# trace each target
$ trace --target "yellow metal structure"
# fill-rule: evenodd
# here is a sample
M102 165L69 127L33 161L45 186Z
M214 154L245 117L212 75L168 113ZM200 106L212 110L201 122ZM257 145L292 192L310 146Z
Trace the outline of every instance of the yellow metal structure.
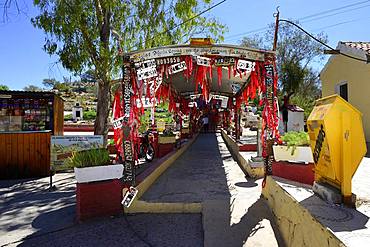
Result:
M341 190L341 192L345 203L351 203L352 199L352 195L351 180L367 150L362 123L362 113L338 95L332 95L316 101L316 105L310 115L307 121L308 131L315 164L315 181L327 183Z

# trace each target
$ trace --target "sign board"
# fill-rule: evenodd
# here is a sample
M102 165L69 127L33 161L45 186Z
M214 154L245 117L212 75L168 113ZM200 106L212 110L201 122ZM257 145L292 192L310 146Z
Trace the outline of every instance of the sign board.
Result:
M165 122L161 121L158 121L157 124L157 128L158 132L163 132L165 129Z
M120 129L122 126L122 122L124 118L122 117L119 118L112 121L112 125L114 129Z
M157 77L158 74L157 71L156 67L148 67L150 68L138 69L137 72L137 77L139 81L142 80L148 79L153 77Z
M187 69L186 64L185 60L184 62L183 60L182 62L171 65L168 69L168 73L170 74L174 74L185 70Z
M202 95L200 94L191 94L190 97L191 100L193 100L198 98Z
M209 67L211 66L211 59L206 57L197 56L196 61L197 61L197 65L199 65Z
M123 181L128 184L133 185L135 184L135 175L134 156L133 145L132 140L133 138L131 134L131 128L129 125L129 120L131 109L131 98L133 94L131 83L131 77L132 71L130 66L130 62L124 60L123 67L123 77L122 86L123 94L124 114L124 118L122 124L123 139L122 142L123 147L124 167L124 172ZM157 72L155 67L149 67L144 70L154 69L156 74ZM153 60L152 62L148 62L145 66L154 65Z
M211 47L198 47L182 46L178 46L164 47L156 49L152 49L145 51L134 52L129 54L131 59L135 61L139 61L151 59L156 59L161 58L178 56L187 55L197 56L202 55L204 56L209 55L215 55L225 57L234 57L243 58L249 60L260 61L264 61L264 52L257 51L244 48L236 46L227 46L215 45Z
M232 83L231 86L231 88L234 94L240 91L241 87L241 85L237 83Z
M89 136L77 135L69 136L51 136L51 168L56 171L61 170L70 169L65 162L67 158L72 156L73 152L91 149L99 148L103 148L103 135L91 135Z
M254 71L255 69L255 62L253 62L239 59L237 65L237 69L242 70L248 72Z
M192 108L193 107L197 107L197 103L195 102L189 102L188 105L188 107Z
M228 98L226 97L227 98L223 98L221 102L221 108L222 108L226 109L228 105Z
M123 190L124 192L125 190L123 199L121 203L125 208L131 207L130 206L134 200L138 192L137 188L130 186L130 188L124 188Z
M135 63L135 67L139 69L153 68L154 67L155 69L156 65L156 61L154 59L150 59L150 60L143 61Z
M12 95L0 94L0 98L3 99L8 99L12 98Z
M221 57L219 58L215 58L214 65L217 66L227 66L234 65L235 63L235 59L232 57Z
M151 108L153 107L153 103L155 100L155 107L157 104L155 99L154 97L151 101L150 98L142 97L141 102L138 98L136 102L138 108L142 108L140 107L147 108Z
M180 63L180 57L167 57L165 58L161 58L156 60L157 64L157 65L172 64L176 63Z

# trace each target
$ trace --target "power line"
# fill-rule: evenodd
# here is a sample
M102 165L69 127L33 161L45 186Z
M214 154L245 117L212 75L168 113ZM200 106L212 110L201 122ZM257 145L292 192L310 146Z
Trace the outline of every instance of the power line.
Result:
M225 38L225 39L229 39L230 38L239 36L248 34L255 33L266 30L269 28L267 27L263 27L265 28L260 28L256 29L246 32L236 34L226 37Z
M361 18L345 21L341 22L326 26L319 28L314 29L311 31L318 31L333 27L345 24L361 21L367 19L369 19L370 17L365 17L367 18Z
M333 16L340 14L349 12L360 9L367 7L369 7L370 5L369 3L368 5L366 5L362 6L347 10L339 12L336 13L323 16L309 20L304 21L301 23L306 23L322 19Z
M357 2L352 4L347 5L332 9L327 10L313 14L300 18L297 19L298 21L307 20L302 22L303 23L309 22L321 19L340 14L352 11L362 8L370 6L370 5L361 6L359 7L336 13L323 16L316 18L312 18L314 17L326 14L340 10L363 4L369 2L370 2L370 0L366 0L366 1ZM225 37L225 40L232 38L241 36L249 34L257 33L268 29L268 27L262 27L257 29L246 32L241 33L232 35Z
M335 11L336 11L347 8L358 5L365 3L370 2L370 0L365 1L357 2L355 3L343 6L337 8L331 9L314 14L309 15L301 18L298 20L312 19L310 18L325 14Z
M182 25L200 16L209 11L227 1L225 0L224 0L215 4L204 10L192 17L176 25L175 26L160 33L157 35L162 35L175 29L176 29Z
M294 26L316 41L317 42L324 46L330 50L336 52L341 55L345 56L352 59L368 63L368 61L364 59L359 58L349 55L345 53L343 53L337 50L330 46L326 44L311 34L301 27L295 23L289 20L283 19L278 19L279 23L281 22L285 22Z

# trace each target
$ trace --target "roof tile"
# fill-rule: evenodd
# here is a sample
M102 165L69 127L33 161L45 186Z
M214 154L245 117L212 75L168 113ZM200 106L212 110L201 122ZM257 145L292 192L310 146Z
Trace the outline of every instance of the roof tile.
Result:
M366 53L370 54L370 42L341 42L344 44L349 47L365 51Z

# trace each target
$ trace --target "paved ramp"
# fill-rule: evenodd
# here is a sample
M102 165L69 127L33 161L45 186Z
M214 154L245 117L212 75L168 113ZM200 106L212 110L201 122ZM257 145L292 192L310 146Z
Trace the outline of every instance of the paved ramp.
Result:
M151 187L140 200L156 203L192 203L197 202L202 204L202 217L204 233L204 246L281 246L282 244L277 228L272 220L272 216L264 200L260 198L261 192L261 180L248 179L231 156L220 134L201 134L196 141Z

